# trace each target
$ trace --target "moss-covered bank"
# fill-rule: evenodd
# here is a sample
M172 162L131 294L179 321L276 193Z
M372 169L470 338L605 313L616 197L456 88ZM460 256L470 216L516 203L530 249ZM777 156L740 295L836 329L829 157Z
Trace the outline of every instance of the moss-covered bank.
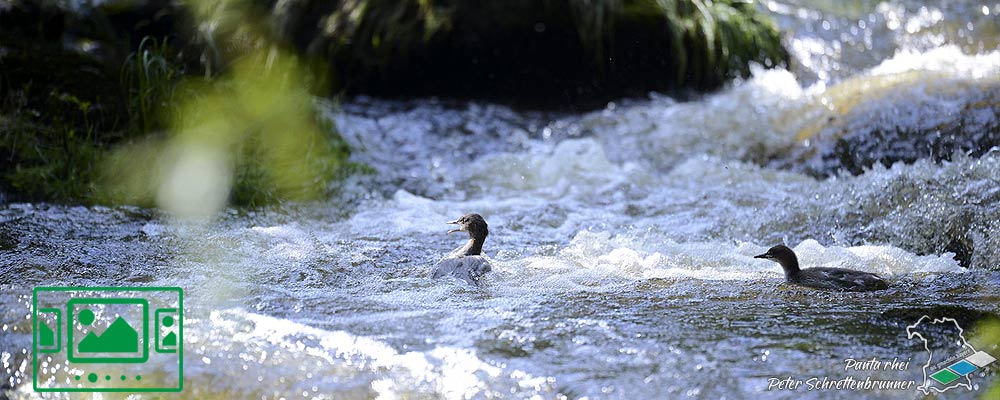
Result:
M583 103L596 104L617 97L680 89L710 90L737 76L747 76L751 61L770 66L787 64L788 56L773 25L757 11L753 2L725 0L562 0L548 1L526 0L500 1L472 0L377 0L348 1L295 0L278 2L271 11L277 32L308 55L330 61L335 87L351 92L390 96L409 95L435 95L506 100L522 105L547 107Z

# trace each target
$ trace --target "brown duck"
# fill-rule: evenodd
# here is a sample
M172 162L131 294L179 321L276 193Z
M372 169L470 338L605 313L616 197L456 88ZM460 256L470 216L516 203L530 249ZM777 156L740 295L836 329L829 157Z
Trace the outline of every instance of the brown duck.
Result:
M780 264L785 272L786 281L791 284L826 290L849 291L868 291L883 290L888 288L888 283L877 275L865 272L841 268L819 267L800 269L796 255L788 246L778 245L771 248L765 253L753 257L771 260Z

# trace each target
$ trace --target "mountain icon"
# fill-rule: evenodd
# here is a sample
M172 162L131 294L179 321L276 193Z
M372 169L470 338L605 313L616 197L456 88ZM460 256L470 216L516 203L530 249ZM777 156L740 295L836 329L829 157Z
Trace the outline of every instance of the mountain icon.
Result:
M139 351L138 334L122 317L118 317L101 335L97 335L92 331L88 333L79 343L78 350L81 353L130 353Z
M55 334L54 330L49 327L46 323L40 322L38 325L39 330L38 341L39 346L44 347L50 347L56 345L56 341Z
M172 347L177 345L177 340L176 336L174 332L171 332L165 336L162 342L163 346Z

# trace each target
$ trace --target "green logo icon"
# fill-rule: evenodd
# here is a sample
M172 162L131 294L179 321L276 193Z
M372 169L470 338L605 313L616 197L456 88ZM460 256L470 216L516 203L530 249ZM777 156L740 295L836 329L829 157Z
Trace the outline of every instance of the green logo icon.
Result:
M36 287L33 292L33 381L35 390L41 392L179 392L183 386L183 290L176 287Z

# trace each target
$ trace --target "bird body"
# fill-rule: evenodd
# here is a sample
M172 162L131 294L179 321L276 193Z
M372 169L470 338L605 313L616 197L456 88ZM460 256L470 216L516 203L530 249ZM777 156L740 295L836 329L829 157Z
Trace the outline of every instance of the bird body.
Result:
M876 274L842 268L819 267L800 269L796 255L791 249L783 245L778 245L771 248L766 253L753 257L771 260L780 264L785 272L786 281L792 284L826 290L851 291L868 291L883 290L888 288L888 283Z
M492 269L488 260L484 257L480 255L467 256L461 255L456 257L447 257L439 261L436 265L432 278L439 278L451 275L463 280L471 284L477 284L480 278Z
M888 284L881 278L875 274L847 269L842 268L822 267L816 267L803 270L791 277L786 277L786 280L790 283L821 289L849 291L864 291L883 290L888 288Z
M480 278L492 269L488 259L481 255L483 245L488 234L488 226L484 219L478 214L468 214L459 219L447 223L460 225L457 229L449 230L448 234L461 231L469 233L470 238L468 242L450 253L435 265L432 277L437 278L448 276L453 276L473 285L477 284Z

